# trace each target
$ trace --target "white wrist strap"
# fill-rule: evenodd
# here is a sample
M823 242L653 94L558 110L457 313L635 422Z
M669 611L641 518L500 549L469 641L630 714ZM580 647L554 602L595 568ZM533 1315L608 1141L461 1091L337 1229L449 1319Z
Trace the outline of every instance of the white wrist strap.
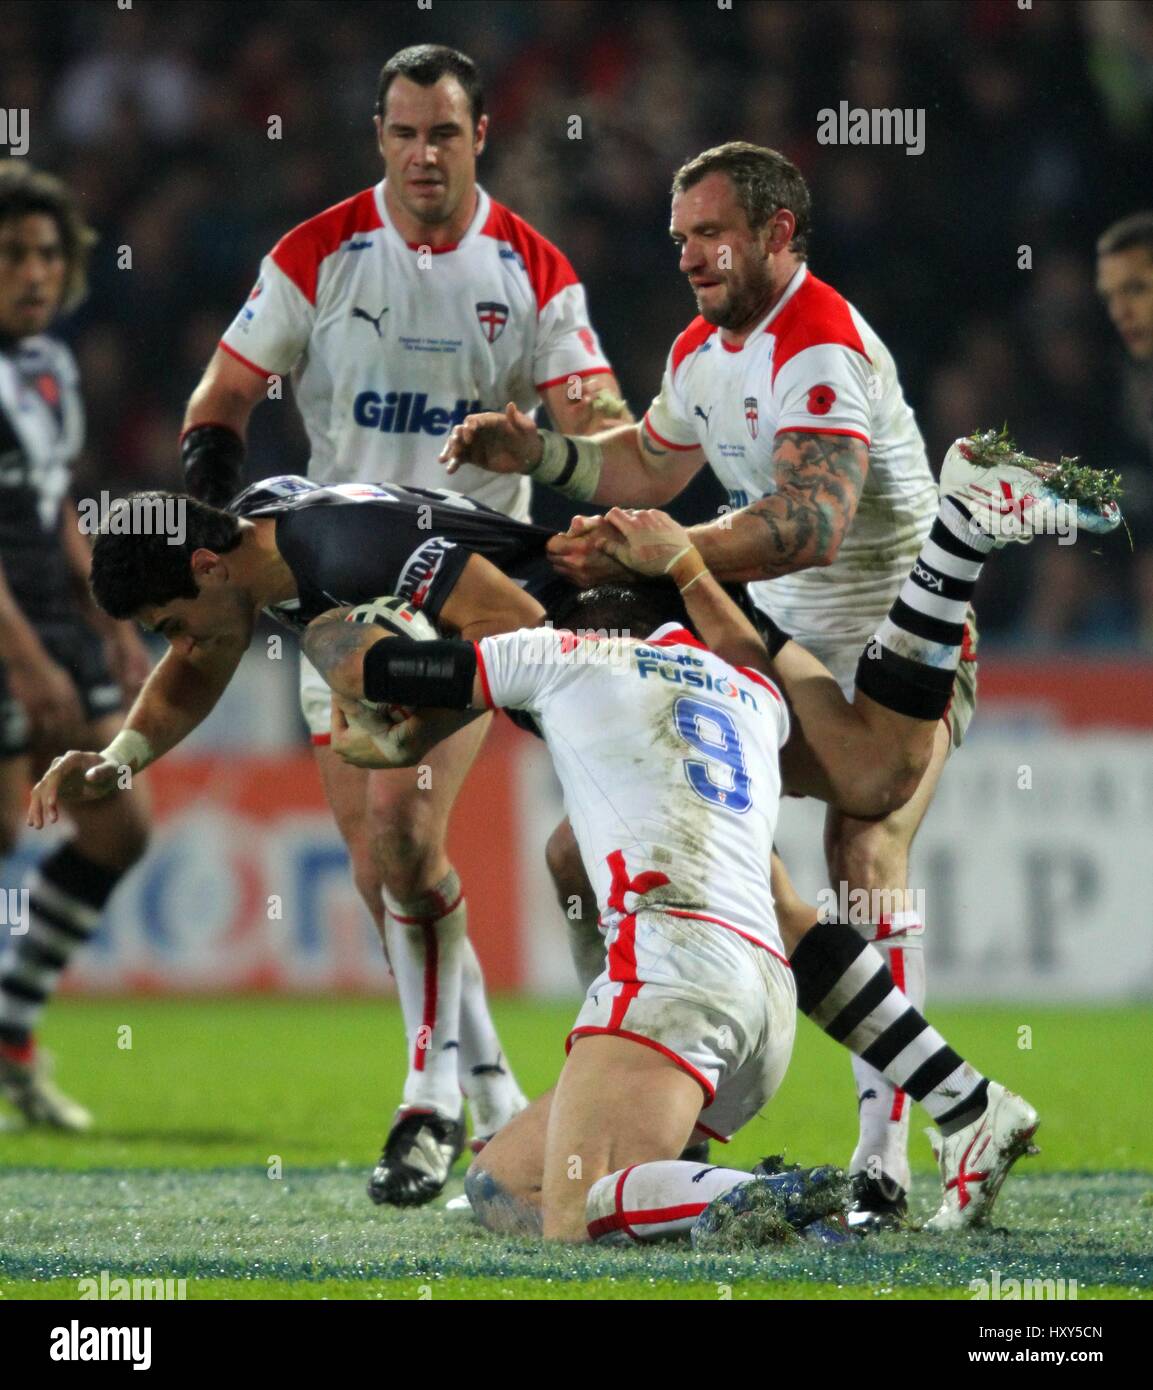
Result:
M603 465L603 447L592 438L567 436L554 431L541 429L539 433L542 443L542 456L540 462L528 472L534 480L551 486L568 496L577 500L587 501L592 499L597 489Z
M667 576L677 562L695 548L690 542L670 559L664 569L663 573Z
M102 758L119 766L127 765L135 771L140 771L154 760L154 755L152 747L148 740L136 730L122 729L100 754Z

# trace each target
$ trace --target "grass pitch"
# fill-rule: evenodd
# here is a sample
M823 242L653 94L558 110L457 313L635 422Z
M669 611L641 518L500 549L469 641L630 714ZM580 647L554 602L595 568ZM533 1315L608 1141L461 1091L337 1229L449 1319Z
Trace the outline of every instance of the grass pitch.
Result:
M411 1211L374 1208L363 1191L402 1082L403 1041L397 1007L372 1001L237 1000L65 1002L52 1009L44 1041L58 1056L61 1084L96 1111L99 1129L81 1138L38 1132L0 1132L0 1297L76 1298L82 1278L185 1278L188 1298L521 1299L970 1298L970 1279L1076 1278L1079 1297L1153 1297L1153 1139L1141 1087L1153 1061L1153 1039L1146 1010L1061 1010L1031 1006L934 1011L934 1022L973 1063L1027 1095L1042 1113L1041 1156L1021 1162L1001 1195L997 1230L967 1236L893 1235L834 1249L795 1247L746 1255L702 1256L680 1246L627 1249L561 1249L487 1236L467 1218L434 1206ZM725 1152L723 1160L744 1168L770 1151L807 1164L846 1160L856 1133L848 1056L802 1020L792 1069L778 1098ZM530 1095L554 1081L573 1005L497 1004L502 1037ZM921 1111L913 1111L914 1214L924 1218L935 1206L936 1182Z

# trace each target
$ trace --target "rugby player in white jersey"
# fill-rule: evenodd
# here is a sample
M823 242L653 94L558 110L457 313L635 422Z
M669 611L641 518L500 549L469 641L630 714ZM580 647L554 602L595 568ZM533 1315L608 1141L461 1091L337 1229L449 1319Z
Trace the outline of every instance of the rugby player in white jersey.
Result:
M469 413L512 400L525 411L543 402L556 427L577 435L629 416L589 320L583 288L562 252L476 184L476 164L489 130L479 78L467 56L439 46L424 45L397 53L382 69L374 121L386 178L289 232L266 257L249 300L224 336L189 404L181 448L189 487L200 499L223 506L240 489L246 422L276 376L291 373L310 445L309 478L322 483L390 482L435 488L444 481L435 459L446 433ZM488 1013L479 965L466 935L466 902L444 846L448 816L491 721L478 720L430 754L427 778L408 771L366 772L334 758L329 747L329 691L305 664L301 695L326 795L350 854L356 883L382 935L404 1009L410 1067L402 1102L368 1190L374 1201L415 1205L437 1195L462 1144L461 1089L470 1102L475 1141L494 1132L524 1104ZM520 520L528 517L529 482L468 468L458 478L459 489ZM432 545L415 548L398 592L411 599L433 582L443 555Z
M660 505L675 497L706 463L729 492L729 511L689 533L716 578L747 583L751 603L825 663L850 697L858 653L895 598L929 530L936 507L935 487L915 418L902 393L892 357L867 322L837 291L814 276L807 266L810 196L800 172L777 152L737 141L692 159L675 174L670 229L700 313L673 345L659 393L641 423L571 441L540 431L517 410L474 418L454 430L443 454L451 471L462 462L528 474L578 499L632 506ZM909 851L951 747L959 744L972 712L976 687L970 614L953 702L940 726L932 759L915 797L883 821L858 819L831 808L825 824L829 880L890 904L906 902ZM908 1185L908 1098L875 1069L854 1058L861 1133L850 1163L860 1220L894 1223L904 1214ZM924 1004L923 925L911 910L892 913L860 929L886 956L894 976L915 1006ZM554 543L561 570L580 583L595 583L615 572L596 544L609 533L601 523L578 517L568 539ZM581 871L566 826L550 844L550 861L563 895L581 892Z
M725 1140L769 1101L784 1075L792 1045L794 1003L925 1105L939 1126L937 1148L945 1190L932 1229L958 1229L987 1222L1000 1185L1038 1126L1034 1109L962 1060L912 1006L875 950L844 923L818 923L811 908L792 929L791 962L776 920L769 862L782 782L864 817L887 813L916 793L960 666L968 601L990 550L1044 528L1045 513L1071 512L1021 456L960 440L944 463L941 500L928 538L857 667L852 705L813 656L767 623L775 658L709 571L687 533L660 512L609 511L612 556L646 575L672 578L704 643L675 622L657 625L668 606L648 591L592 589L570 616L598 633L534 629L469 641L396 642L389 632L344 621L342 611L317 617L303 641L356 725L363 700L450 709L506 707L531 713L549 747L597 903L609 954L571 1031L561 1081L495 1137L468 1172L468 1197L479 1219L494 1232L537 1231L552 1239L710 1237L732 1221L772 1219L827 1239L841 1200L834 1171L748 1173L675 1157L702 1134ZM1085 529L1104 532L1120 524L1116 507L1084 512ZM769 674L781 678L801 727L791 738L789 713ZM1001 520L1002 497L1021 499L1010 527ZM606 635L604 631L650 633L646 640ZM389 730L377 743L387 753L398 731Z

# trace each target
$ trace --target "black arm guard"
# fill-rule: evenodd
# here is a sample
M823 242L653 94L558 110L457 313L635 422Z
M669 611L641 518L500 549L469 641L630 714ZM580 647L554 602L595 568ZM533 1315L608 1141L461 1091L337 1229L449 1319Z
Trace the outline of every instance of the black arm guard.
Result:
M183 436L181 442L181 457L187 489L197 500L223 509L241 489L245 447L241 437L227 426L207 423L191 427Z
M363 665L364 694L371 702L464 710L471 706L478 658L473 643L460 640L407 641L402 638L377 641L365 654Z

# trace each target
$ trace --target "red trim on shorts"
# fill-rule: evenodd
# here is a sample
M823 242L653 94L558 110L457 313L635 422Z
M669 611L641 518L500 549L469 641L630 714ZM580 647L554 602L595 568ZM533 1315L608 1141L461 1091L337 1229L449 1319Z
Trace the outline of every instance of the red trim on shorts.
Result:
M677 451L688 451L700 448L699 442L688 444L677 444L662 437L651 424L648 418L648 411L642 419L643 426L656 441L665 448Z
M788 968L792 969L789 960L759 938L719 918L689 911L666 908L660 908L653 911L662 911L670 916L708 922L717 925L733 932L749 942L766 950Z
M331 742L331 732L326 733L314 733L310 735L311 743L315 746L328 746Z
M695 1125L695 1130L699 1131L710 1139L723 1144L727 1144L731 1142L731 1136L724 1136L701 1123L699 1118Z
M568 381L573 377L582 378L599 375L612 375L611 366L607 365L586 369L576 370L544 382L535 384L535 389L540 392L551 387Z
M492 697L490 684L486 666L479 642L473 643L476 656L478 672L480 677L483 697L487 708L491 710L496 708Z
M221 339L218 345L221 350L258 375L264 378L281 376L281 374L267 371L238 352Z
M610 1035L633 1041L659 1052L677 1065L699 1084L707 1097L705 1105L711 1104L715 1098L716 1092L712 1083L698 1070L678 1054L659 1042L632 1031L596 1025L585 1025L572 1030L566 1040L566 1054L570 1051L573 1041L579 1037L597 1035Z

